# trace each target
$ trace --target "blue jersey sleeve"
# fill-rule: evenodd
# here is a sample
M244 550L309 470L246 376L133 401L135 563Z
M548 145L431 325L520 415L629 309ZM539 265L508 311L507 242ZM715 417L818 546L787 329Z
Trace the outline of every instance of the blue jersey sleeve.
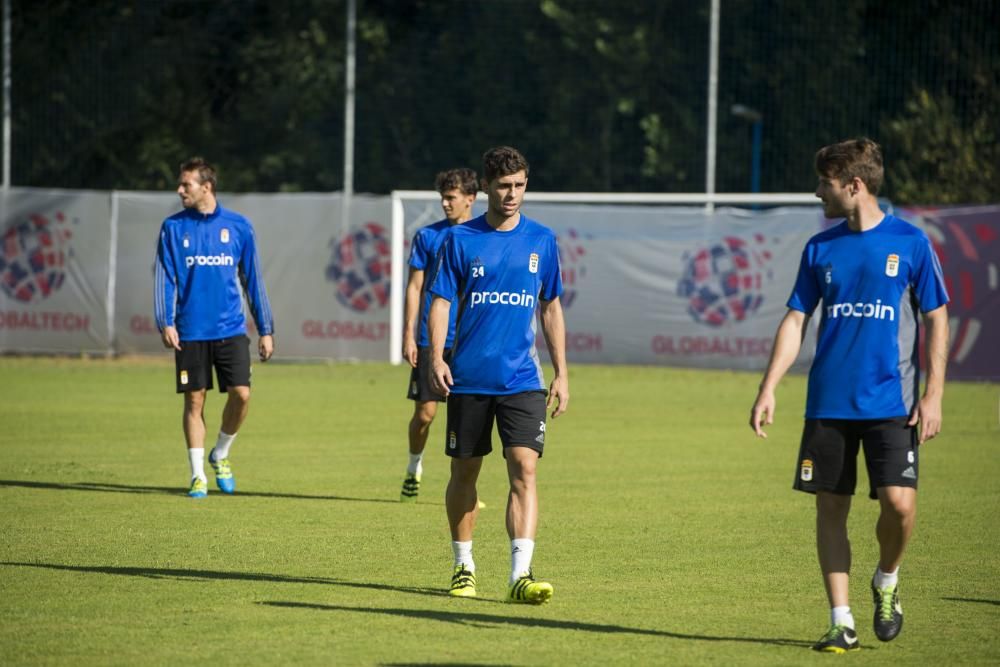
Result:
M430 262L435 258L430 256L426 236L422 229L416 232L412 240L408 265L412 268L418 270L425 270Z
M814 245L810 243L803 249L795 285L786 305L790 308L803 312L807 315L811 315L821 299L821 294L819 286L816 281L816 275L813 269L812 255L814 251Z
M543 278L541 293L540 298L546 301L550 301L558 297L563 293L563 289L561 277L561 265L556 236L552 236L550 240L549 251L550 258L545 264L548 269Z
M172 246L166 224L161 227L154 265L154 315L157 327L161 331L168 326L175 326L176 299L177 293L177 279Z
M449 235L445 240L440 249L436 261L436 266L429 291L433 295L438 296L450 302L454 302L459 288L459 281L461 274L461 265L459 257L459 249L454 236Z
M936 309L950 301L943 277L943 272L939 260L930 243L929 239L925 236L914 251L915 264L914 269L915 273L912 280L919 303L920 311L925 313Z
M256 248L255 235L252 228L248 223L246 237L242 250L240 261L240 279L246 293L258 332L261 336L274 334L273 318L263 281L258 254Z

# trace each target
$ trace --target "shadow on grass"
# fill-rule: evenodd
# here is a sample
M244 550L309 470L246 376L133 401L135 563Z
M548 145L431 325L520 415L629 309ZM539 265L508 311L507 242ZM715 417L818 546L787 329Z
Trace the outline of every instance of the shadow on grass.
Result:
M1000 600L973 599L971 598L945 597L940 598L947 601L963 602L983 604L991 605L996 606L1000 606Z
M738 642L797 647L811 647L813 642L782 638L767 638L697 635L658 630L530 617L520 617L477 613L407 609L357 607L281 601L263 601L256 604L276 607L306 609L321 611L337 611L396 616L408 618L440 621L481 628L488 628L506 625L511 626L541 627L550 629L583 631L606 634L630 634L712 642Z
M89 482L69 483L60 483L16 480L0 480L0 486L45 489L123 493L158 494L186 496L187 490L180 487L163 487ZM362 498L331 495L316 495L268 492L238 491L233 497L301 499L401 504L397 499L377 498ZM434 503L420 503L428 506Z
M26 567L75 572L185 581L215 580L246 581L329 585L363 589L407 593L433 596L448 597L443 589L387 585L376 583L356 582L324 577L300 577L275 574L248 572L236 572L175 568L131 567L67 565L51 563L0 562L0 566Z

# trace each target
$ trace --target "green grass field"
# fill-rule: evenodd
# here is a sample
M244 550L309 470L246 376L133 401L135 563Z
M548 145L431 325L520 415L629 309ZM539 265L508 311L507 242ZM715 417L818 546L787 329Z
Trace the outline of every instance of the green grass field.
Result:
M944 432L922 451L918 524L900 575L906 628L895 642L880 645L871 632L868 581L876 560L874 525L878 505L867 499L864 473L849 527L854 547L852 602L864 651L843 658L816 654L808 648L826 629L829 615L815 557L812 499L791 490L804 398L804 377L788 377L779 390L777 419L766 441L754 439L746 423L758 375L658 368L575 366L570 411L549 425L546 455L540 465L541 519L534 566L556 588L552 604L536 608L503 604L510 554L503 521L507 478L498 452L485 462L480 491L483 501L475 545L481 598L461 601L444 595L452 564L443 500L447 472L441 419L435 424L425 462L422 496L415 506L397 502L406 460L405 429L412 405L403 398L408 370L380 364L257 365L251 413L231 453L239 494L228 498L212 489L204 501L185 497L188 470L180 424L181 399L173 394L171 362L0 358L0 665L264 664L391 665L810 664L842 660L858 664L999 664L1000 660L1000 435L997 384L950 384L946 391ZM217 431L223 398L215 392L206 409L210 434Z

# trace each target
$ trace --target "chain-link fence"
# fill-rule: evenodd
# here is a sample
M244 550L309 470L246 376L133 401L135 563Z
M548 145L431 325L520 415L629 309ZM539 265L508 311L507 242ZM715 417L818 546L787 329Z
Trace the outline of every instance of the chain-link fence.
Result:
M699 192L704 190L710 1L653 0L616 3L575 0L434 1L358 0L355 191L382 193L398 188L429 188L438 169L459 165L478 167L482 150L502 142L518 146L532 162L532 189L551 191ZM157 189L172 186L177 163L191 154L203 154L220 165L223 189L242 191L338 190L342 187L346 0L231 1L153 0L75 2L71 0L13 0L13 184L46 187ZM995 0L936 1L844 0L840 2L721 0L717 191L807 192L813 188L812 155L823 144L865 133L884 144L888 170L886 196L905 204L1000 201L1000 12Z

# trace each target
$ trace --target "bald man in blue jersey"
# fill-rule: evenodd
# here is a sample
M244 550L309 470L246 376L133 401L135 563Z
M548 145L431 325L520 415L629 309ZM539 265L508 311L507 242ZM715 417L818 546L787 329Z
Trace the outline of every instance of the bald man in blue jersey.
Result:
M817 191L827 218L846 218L843 222L811 238L803 252L796 283L774 341L771 358L751 412L750 426L759 437L767 437L761 425L773 423L776 387L797 356L810 314L822 303L816 351L809 376L806 412L794 489L816 494L818 556L831 609L830 629L812 648L822 652L842 653L860 648L848 600L851 554L846 523L857 478L856 457L863 445L872 498L881 504L876 530L880 555L871 583L874 604L873 627L877 639L890 642L901 631L903 616L899 600L898 569L915 522L919 446L940 433L948 337L947 294L938 260L927 236L915 226L881 211L876 197L884 176L881 150L877 143L865 138L825 146L816 153ZM919 396L919 315L926 324L927 379L924 394Z
M191 471L189 497L202 499L208 494L204 466L204 442L206 434L204 407L207 390L213 388L212 370L216 372L220 390L227 393L218 439L208 458L220 492L234 494L235 482L228 453L249 410L251 365L242 296L244 292L259 333L258 354L262 362L272 357L274 324L261 273L252 224L244 216L222 207L216 199L216 169L202 158L191 158L180 166L177 191L184 210L167 218L161 226L154 270L154 303L156 321L164 346L175 351L176 391L184 395L183 425Z
M476 596L476 577L472 549L473 530L477 516L477 481L484 457L492 451L492 427L496 421L510 482L505 524L511 541L511 568L506 600L515 603L543 604L553 596L552 584L534 579L531 567L538 519L536 472L545 442L547 409L553 408L553 419L565 411L569 402L568 373L565 357L565 328L560 298L562 287L555 233L520 213L528 175L528 161L515 149L503 146L484 153L483 187L489 199L486 214L447 230L437 261L437 269L430 291L433 295L429 319L433 385L448 399L446 452L452 459L446 502L455 564L449 594L460 597ZM535 348L536 314L539 315L554 371L547 398L541 365ZM449 363L444 358L450 310L456 310L454 339Z

